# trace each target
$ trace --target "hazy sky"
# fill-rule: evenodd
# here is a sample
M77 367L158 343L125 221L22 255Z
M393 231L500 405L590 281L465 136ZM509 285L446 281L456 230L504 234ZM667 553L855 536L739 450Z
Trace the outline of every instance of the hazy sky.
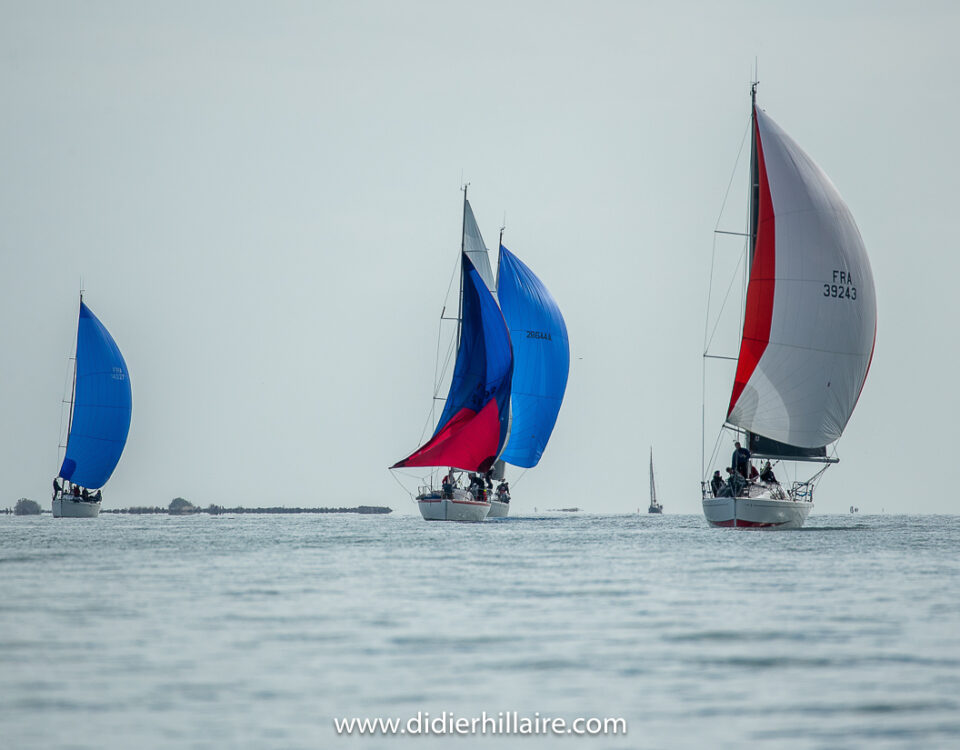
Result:
M958 361L953 326L958 318L957 181L960 6L955 3L830 2L798 3L318 2L0 2L0 345L3 506L24 495L48 503L81 280L87 302L116 338L130 369L135 407L127 449L105 492L105 507L164 504L179 494L198 504L386 505L415 514L416 508L385 468L415 449L431 402L438 317L459 250L462 174L488 246L507 213L506 243L551 289L567 319L572 359L567 397L543 461L514 485L515 514L566 504L601 512L627 512L647 503L647 454L652 444L666 512L699 513L702 347L713 233L749 115L749 80L759 58L760 105L821 165L847 200L864 238L877 284L879 327L871 375L817 497L818 512L956 512L956 501L941 489L954 467ZM738 177L730 191L727 228L742 229L747 184ZM722 405L706 415L711 440L724 416ZM728 242L717 250L735 261L741 245ZM711 391L729 395L729 373Z

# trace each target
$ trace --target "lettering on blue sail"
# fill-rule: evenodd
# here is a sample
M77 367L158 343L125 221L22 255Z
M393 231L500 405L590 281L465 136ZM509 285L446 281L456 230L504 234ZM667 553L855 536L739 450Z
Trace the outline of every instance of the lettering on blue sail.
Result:
M550 333L546 332L527 330L527 338L541 339L546 340L552 341L552 337Z
M840 300L857 300L857 291L852 274L847 271L834 269L833 274L832 283L824 283L824 287L823 296L833 298Z
M112 379L121 381L125 380L126 376L121 367L112 367Z

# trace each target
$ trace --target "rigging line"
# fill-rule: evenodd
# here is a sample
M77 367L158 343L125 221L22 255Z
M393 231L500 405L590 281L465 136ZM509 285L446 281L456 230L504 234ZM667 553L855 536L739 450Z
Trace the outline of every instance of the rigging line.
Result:
M431 401L431 405L423 427L421 433L420 442L423 443L426 434L430 427L436 420L435 410L437 401L444 401L447 399L436 396L439 392L446 374L447 369L452 358L452 349L455 342L451 341L446 355L444 359L445 364L435 385Z
M706 307L707 307L705 318L704 331L703 351L707 351L708 341L708 335L712 297L712 291L715 261L717 248L716 235L713 236L710 271L708 283L708 294Z
M748 120L728 183L715 226L715 235L722 219L732 186L737 171L737 167L741 158L746 138L752 123L752 114ZM716 254L716 236L714 236L714 240L711 259L710 282L708 289L707 310L705 323L704 342L704 351L706 351L708 346L707 335L709 324L713 279Z
M443 359L443 367L440 372L440 376L433 393L433 397L436 398L441 391L442 385L446 377L446 373L453 358L454 349L456 344L455 340L451 339L448 345L446 353Z
M719 447L724 430L722 428L717 435L711 455L709 465L712 466L716 463L719 452ZM704 481L707 481L707 470L705 470L702 475Z
M720 444L724 433L733 430L728 425L724 424L718 432L715 444L711 455L710 464L712 467L717 461L719 456ZM706 479L706 473L704 473L704 479Z
M518 478L511 483L515 487L523 478L527 473L530 469L524 469L524 471L517 477Z
M437 348L435 366L435 380L432 395L434 401L442 386L451 357L451 353L453 342L449 343L446 354L442 357L440 355L443 330L442 320L438 327ZM431 411L428 419L432 421L433 415L433 410L431 406ZM438 370L442 361L443 367Z
M439 351L444 317L452 288L452 284L458 268L459 260L455 263L453 267L444 299L444 304L438 328L438 336L437 359L435 362L435 387L434 396L439 387L438 384L437 369L440 364Z
M702 361L701 394L701 475L704 476L706 472L705 439L704 441L706 427L705 423L706 401L706 361L705 357Z
M724 197L715 227L715 230L717 230L721 221L733 182L736 175L736 169L742 154L743 149L752 121L752 113L747 122L735 162Z
M744 259L745 253L742 253L733 274L729 284L722 304L718 313L714 327L704 347L704 356L706 356L714 338L718 327L722 318L722 314L729 299L731 291L740 271L740 267ZM739 328L742 331L742 312L741 315L741 324Z
M415 501L413 494L405 487L395 475L396 472L390 471L390 473L401 488L409 497L411 501Z
M420 440L421 444L429 428L435 420L435 409L437 395L440 391L451 357L452 343L449 347L444 357L440 356L443 333L443 326L447 305L452 288L452 284L458 268L459 260L454 266L451 273L438 326L434 382L431 405L421 432Z
M59 423L58 437L57 462L61 464L60 453L60 449L65 448L68 436L64 436L63 424L64 420L64 410L61 405L60 424ZM71 367L69 363L72 359L75 363L75 357L68 359L68 366L66 370L63 391L65 396L67 385L70 381L71 371ZM63 399L62 404L71 403Z
M430 426L436 419L435 415L436 401L446 399L437 397L446 375L447 369L452 358L452 350L455 342L451 340L446 354L443 359L444 365L436 382L432 396L431 405L427 419L421 434L421 443Z

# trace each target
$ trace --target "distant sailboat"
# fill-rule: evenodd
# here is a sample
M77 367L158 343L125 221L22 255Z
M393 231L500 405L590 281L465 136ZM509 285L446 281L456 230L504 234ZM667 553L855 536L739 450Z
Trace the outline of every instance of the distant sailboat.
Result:
M508 441L501 455L494 478L504 480L503 463L529 469L539 463L554 428L563 399L569 372L569 345L565 321L554 298L536 275L503 245L501 234L497 282L499 303L510 332L514 357L511 397L511 427ZM509 507L509 485L503 481L491 500L490 517L507 516Z
M126 442L130 424L132 408L131 384L125 361L110 333L84 303L81 295L69 424L65 454L58 476L64 482L60 488L54 479L53 517L95 517L99 515L101 500L100 488L108 481L120 459Z
M739 355L726 420L754 459L769 459L764 469L754 480L749 460L741 462L747 476L737 473L739 459L732 460L730 481L705 481L710 469L704 465L702 502L705 518L713 526L798 528L812 510L814 485L835 458L827 456L826 447L840 438L861 393L872 360L877 324L874 283L868 257L853 216L831 181L804 151L756 104L756 84L752 85L750 212L748 259L749 274ZM826 463L809 479L786 486L775 479L769 461Z
M657 497L653 463L652 454L652 446L650 452L650 462L649 466L650 484L650 503L648 509L648 513L653 514L662 514L663 506L658 502Z
M492 469L507 440L510 427L510 400L513 357L510 335L499 307L491 291L493 280L488 258L464 189L464 213L461 248L461 285L456 364L443 411L432 437L411 455L395 464L392 469L408 467L450 467L439 489L430 484L421 487L416 500L425 520L483 521L491 507L483 476ZM470 472L470 485L461 488L457 470Z

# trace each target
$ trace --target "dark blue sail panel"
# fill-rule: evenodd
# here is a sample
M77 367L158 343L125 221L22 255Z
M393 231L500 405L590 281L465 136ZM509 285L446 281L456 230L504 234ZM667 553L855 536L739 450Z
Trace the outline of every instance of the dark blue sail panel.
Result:
M115 342L107 330L85 304L81 301L78 326L74 399L71 427L67 442L66 452L59 476L83 487L94 489L102 487L113 473L125 446L131 418L132 400L130 380L125 362Z
M509 394L509 384L512 361L512 347L502 314L481 276L465 254L463 260L463 301L459 351L448 397L435 433L439 432L452 416L465 407L477 412L494 396L503 393Z
M512 385L512 425L508 444L501 457L506 462L519 467L534 467L539 462L554 427L563 398L569 371L569 346L565 322L553 297L535 274L501 244L498 277L498 298L513 342L514 366Z
M491 467L507 439L510 423L510 392L513 363L511 341L503 316L490 291L466 254L462 254L462 280L463 284L460 341L453 377L443 412L434 434L426 444L394 467L411 466L450 466L471 471L485 471Z

